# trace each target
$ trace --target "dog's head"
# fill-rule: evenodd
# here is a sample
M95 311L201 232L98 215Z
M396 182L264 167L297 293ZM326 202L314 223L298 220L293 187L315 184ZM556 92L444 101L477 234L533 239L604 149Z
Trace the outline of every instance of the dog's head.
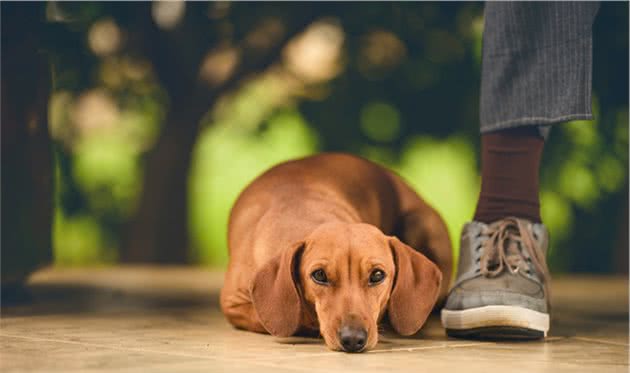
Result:
M363 351L374 347L378 340L378 322L387 310L392 327L401 335L412 335L420 329L437 300L442 276L437 266L423 255L395 238L385 235L374 226L366 224L323 224L305 240L286 249L260 269L253 282L252 295L254 306L261 322L268 332L277 336L289 336L295 334L300 326L312 322L319 330L329 348L351 352Z

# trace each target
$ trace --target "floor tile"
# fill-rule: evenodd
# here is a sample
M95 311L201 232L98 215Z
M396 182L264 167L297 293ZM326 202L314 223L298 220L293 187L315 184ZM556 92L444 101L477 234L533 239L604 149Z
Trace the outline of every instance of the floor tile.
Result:
M464 370L468 373L493 371L510 372L628 372L628 282L626 278L603 277L561 277L554 279L552 329L550 336L544 341L506 343L463 340L447 338L437 316L433 315L420 333L411 337L400 337L386 327L376 349L364 354L348 354L329 351L321 339L300 337L282 338L236 330L225 321L218 308L218 295L223 277L223 272L194 268L146 267L117 267L100 269L44 270L33 276L25 293L3 302L0 324L0 369L4 372L50 371L129 372L196 372L200 371L259 372L290 372L299 371L320 372L447 371Z

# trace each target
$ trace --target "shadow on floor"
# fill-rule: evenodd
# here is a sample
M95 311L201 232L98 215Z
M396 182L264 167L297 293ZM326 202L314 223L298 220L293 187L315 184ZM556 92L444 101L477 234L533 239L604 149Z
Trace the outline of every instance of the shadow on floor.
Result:
M139 312L181 309L191 309L206 308L213 311L219 310L219 291L213 291L206 294L193 294L166 292L141 293L117 289L77 284L38 284L2 289L1 312L3 317L18 316L34 316L64 314L88 314L124 311L132 313L135 311Z

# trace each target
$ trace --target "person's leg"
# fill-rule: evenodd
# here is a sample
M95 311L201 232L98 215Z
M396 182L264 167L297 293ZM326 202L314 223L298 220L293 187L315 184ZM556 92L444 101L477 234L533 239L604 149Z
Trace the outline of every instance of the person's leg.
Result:
M482 186L474 220L463 228L457 278L442 313L442 321L449 335L477 337L544 337L549 329L549 276L545 259L548 243L548 234L540 219L538 192L538 170L545 139L549 130L548 125L576 119L591 119L591 96L592 24L598 9L598 3L576 2L490 2L486 4L480 106L480 118L482 138Z
M537 223L541 223L540 212L538 183L539 175L539 167L544 144L544 140L536 127L525 126L491 132L483 135L481 141L481 172L482 184L475 214L473 220L489 224L508 216L513 216Z
M474 220L489 223L507 216L514 216L540 223L538 196L538 168L544 142L537 132L545 138L549 129L540 126L578 119L592 119L591 106L592 26L599 4L584 2L547 2L543 3L513 2L493 2L486 5L480 108L480 118L482 137L482 188Z
M483 49L480 98L480 121L482 134L498 130L526 125L548 125L576 119L591 119L592 24L599 7L599 3L585 2L487 2L485 10L485 26L483 38Z

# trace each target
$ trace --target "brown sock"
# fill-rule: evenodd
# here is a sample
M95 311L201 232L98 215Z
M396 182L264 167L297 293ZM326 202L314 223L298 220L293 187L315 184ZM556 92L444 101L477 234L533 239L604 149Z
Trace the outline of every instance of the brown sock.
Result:
M481 190L475 214L474 220L486 223L490 223L509 216L524 218L537 223L541 223L539 199L539 166L545 140L540 135L537 126L524 126L512 129L504 130L483 134L481 140L481 153L482 179Z

